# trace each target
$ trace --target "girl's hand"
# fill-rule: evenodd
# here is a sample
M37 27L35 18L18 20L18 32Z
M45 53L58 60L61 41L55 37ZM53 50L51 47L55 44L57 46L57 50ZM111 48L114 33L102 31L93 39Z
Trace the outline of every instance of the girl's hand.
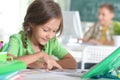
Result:
M28 67L34 69L46 69L46 63L44 62L40 62L36 61L36 62L29 64Z
M50 70L54 68L55 67L61 70L63 70L63 68L53 59L48 55L45 53L44 52L40 52L40 55L42 53L43 57L41 58L43 59L45 63L44 62L44 67L48 70Z
M41 69L46 69L47 66L45 62L40 62L39 64Z

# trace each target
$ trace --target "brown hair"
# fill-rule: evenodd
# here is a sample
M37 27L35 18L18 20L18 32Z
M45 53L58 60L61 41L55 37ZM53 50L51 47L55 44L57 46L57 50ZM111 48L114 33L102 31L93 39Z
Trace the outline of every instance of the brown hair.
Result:
M59 28L57 32L60 32L59 36L60 35L61 35L63 28L63 20L61 10L58 4L56 3L52 0L34 0L30 5L27 10L26 16L25 16L23 24L24 33L23 40L24 47L27 49L27 40L30 34L32 33L29 26L29 23L32 23L36 25L42 25L48 22L50 19L55 18L60 18L61 20L61 22ZM40 45L40 49L44 47Z
M102 8L106 8L107 9L112 13L114 13L114 7L110 4L106 3L102 5L101 4L100 9Z

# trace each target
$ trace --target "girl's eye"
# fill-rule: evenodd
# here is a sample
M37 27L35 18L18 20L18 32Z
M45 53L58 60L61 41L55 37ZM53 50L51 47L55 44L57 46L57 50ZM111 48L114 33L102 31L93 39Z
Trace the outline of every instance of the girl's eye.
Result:
M53 31L55 33L58 31Z
M44 32L48 32L48 30L44 29L43 30Z

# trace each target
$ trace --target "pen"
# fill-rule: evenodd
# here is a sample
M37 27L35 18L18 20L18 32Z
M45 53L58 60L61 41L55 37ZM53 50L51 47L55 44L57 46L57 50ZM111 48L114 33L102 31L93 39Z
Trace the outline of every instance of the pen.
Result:
M0 41L0 50L3 46L3 41Z
M5 43L1 50L1 52L5 52L8 47L8 43Z

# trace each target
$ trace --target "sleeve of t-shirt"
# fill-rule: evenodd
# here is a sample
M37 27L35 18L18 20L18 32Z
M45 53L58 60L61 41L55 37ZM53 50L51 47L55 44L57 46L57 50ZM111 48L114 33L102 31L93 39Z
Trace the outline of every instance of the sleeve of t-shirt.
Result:
M64 57L68 52L58 41L56 38L53 45L54 45L53 52L52 50L53 55L59 58L60 59Z
M9 42L8 54L11 54L17 57L18 53L19 46L17 37L15 37L14 35L10 37Z
M118 35L119 35L120 29L120 23L116 21L113 21L114 30L113 34Z
M89 41L93 36L94 31L98 25L98 23L94 23L94 25L90 27L88 31L84 34L84 38L88 40Z

